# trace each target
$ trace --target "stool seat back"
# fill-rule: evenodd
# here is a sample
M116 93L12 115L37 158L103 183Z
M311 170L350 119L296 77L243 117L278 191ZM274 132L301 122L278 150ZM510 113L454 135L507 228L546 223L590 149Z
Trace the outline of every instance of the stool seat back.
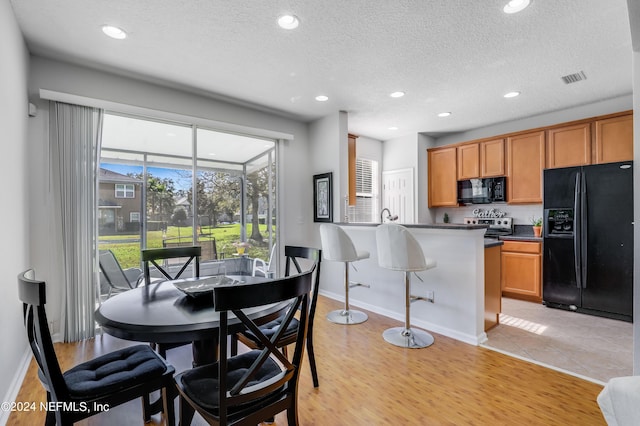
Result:
M351 262L359 260L360 258L356 249L351 239L342 228L337 225L331 224L322 224L320 227L320 232L322 247L322 251L324 259L332 261Z
M409 232L407 228L397 224L384 224L376 227L376 240L379 266L386 269L404 271L423 271L429 269L430 263L435 263L426 260L421 247L413 235Z

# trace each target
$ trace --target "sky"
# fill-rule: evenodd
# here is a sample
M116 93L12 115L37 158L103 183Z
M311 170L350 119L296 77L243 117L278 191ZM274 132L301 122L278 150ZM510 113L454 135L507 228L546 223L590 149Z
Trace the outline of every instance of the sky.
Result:
M191 181L190 172L189 172L189 177L184 177L185 171L182 170L179 172L174 169L152 167L148 167L147 170L149 174L161 179L168 178L174 181L175 186L177 190L188 190L191 186ZM142 166L125 165L121 164L106 163L102 162L100 166L105 169L125 175L132 173L142 173Z

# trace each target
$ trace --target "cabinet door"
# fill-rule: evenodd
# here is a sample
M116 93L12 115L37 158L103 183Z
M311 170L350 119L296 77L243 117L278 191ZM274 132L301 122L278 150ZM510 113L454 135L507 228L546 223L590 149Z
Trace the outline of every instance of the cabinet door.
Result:
M497 139L495 140L480 142L480 173L481 177L505 176L504 139Z
M479 164L479 143L457 146L457 176L458 180L463 180L476 178L480 177Z
M503 296L512 297L526 300L537 301L541 301L541 255L537 254L514 252L507 252L503 251L501 255L501 284Z
M546 151L547 155L547 168L555 168L576 166L587 165L591 164L591 127L590 123L584 123L582 124L552 129L548 130Z
M545 165L545 143L544 130L535 132L517 135L507 138L507 185L508 203L542 203L542 171Z
M456 147L445 148L430 150L428 152L428 203L429 207L445 206L457 206L457 200L456 158Z
M633 115L623 116L600 120L595 121L595 164L633 160Z

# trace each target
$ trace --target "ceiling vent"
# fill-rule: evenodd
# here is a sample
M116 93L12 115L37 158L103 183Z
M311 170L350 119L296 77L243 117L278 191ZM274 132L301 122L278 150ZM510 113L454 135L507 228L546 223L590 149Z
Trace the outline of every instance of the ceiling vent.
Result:
M561 77L565 84L569 84L578 82L586 79L586 75L585 75L584 71L580 71L580 72L572 74L571 74Z

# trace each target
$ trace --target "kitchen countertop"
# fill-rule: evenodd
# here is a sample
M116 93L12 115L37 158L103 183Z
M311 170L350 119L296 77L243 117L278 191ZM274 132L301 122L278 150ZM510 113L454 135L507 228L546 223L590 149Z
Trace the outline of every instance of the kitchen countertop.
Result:
M464 230L472 230L479 229L488 228L488 225L476 224L458 224L450 223L446 224L442 223L437 223L433 224L399 224L407 228L439 229ZM344 226L358 226L377 227L380 223L349 222L339 222L335 225Z
M535 237L533 233L532 226L528 225L514 225L514 234L507 236L501 236L499 240L506 241L520 241L539 242L543 241L542 237Z
M492 238L485 238L484 241L484 247L485 249L497 246L500 246L504 244L504 242L503 241Z

